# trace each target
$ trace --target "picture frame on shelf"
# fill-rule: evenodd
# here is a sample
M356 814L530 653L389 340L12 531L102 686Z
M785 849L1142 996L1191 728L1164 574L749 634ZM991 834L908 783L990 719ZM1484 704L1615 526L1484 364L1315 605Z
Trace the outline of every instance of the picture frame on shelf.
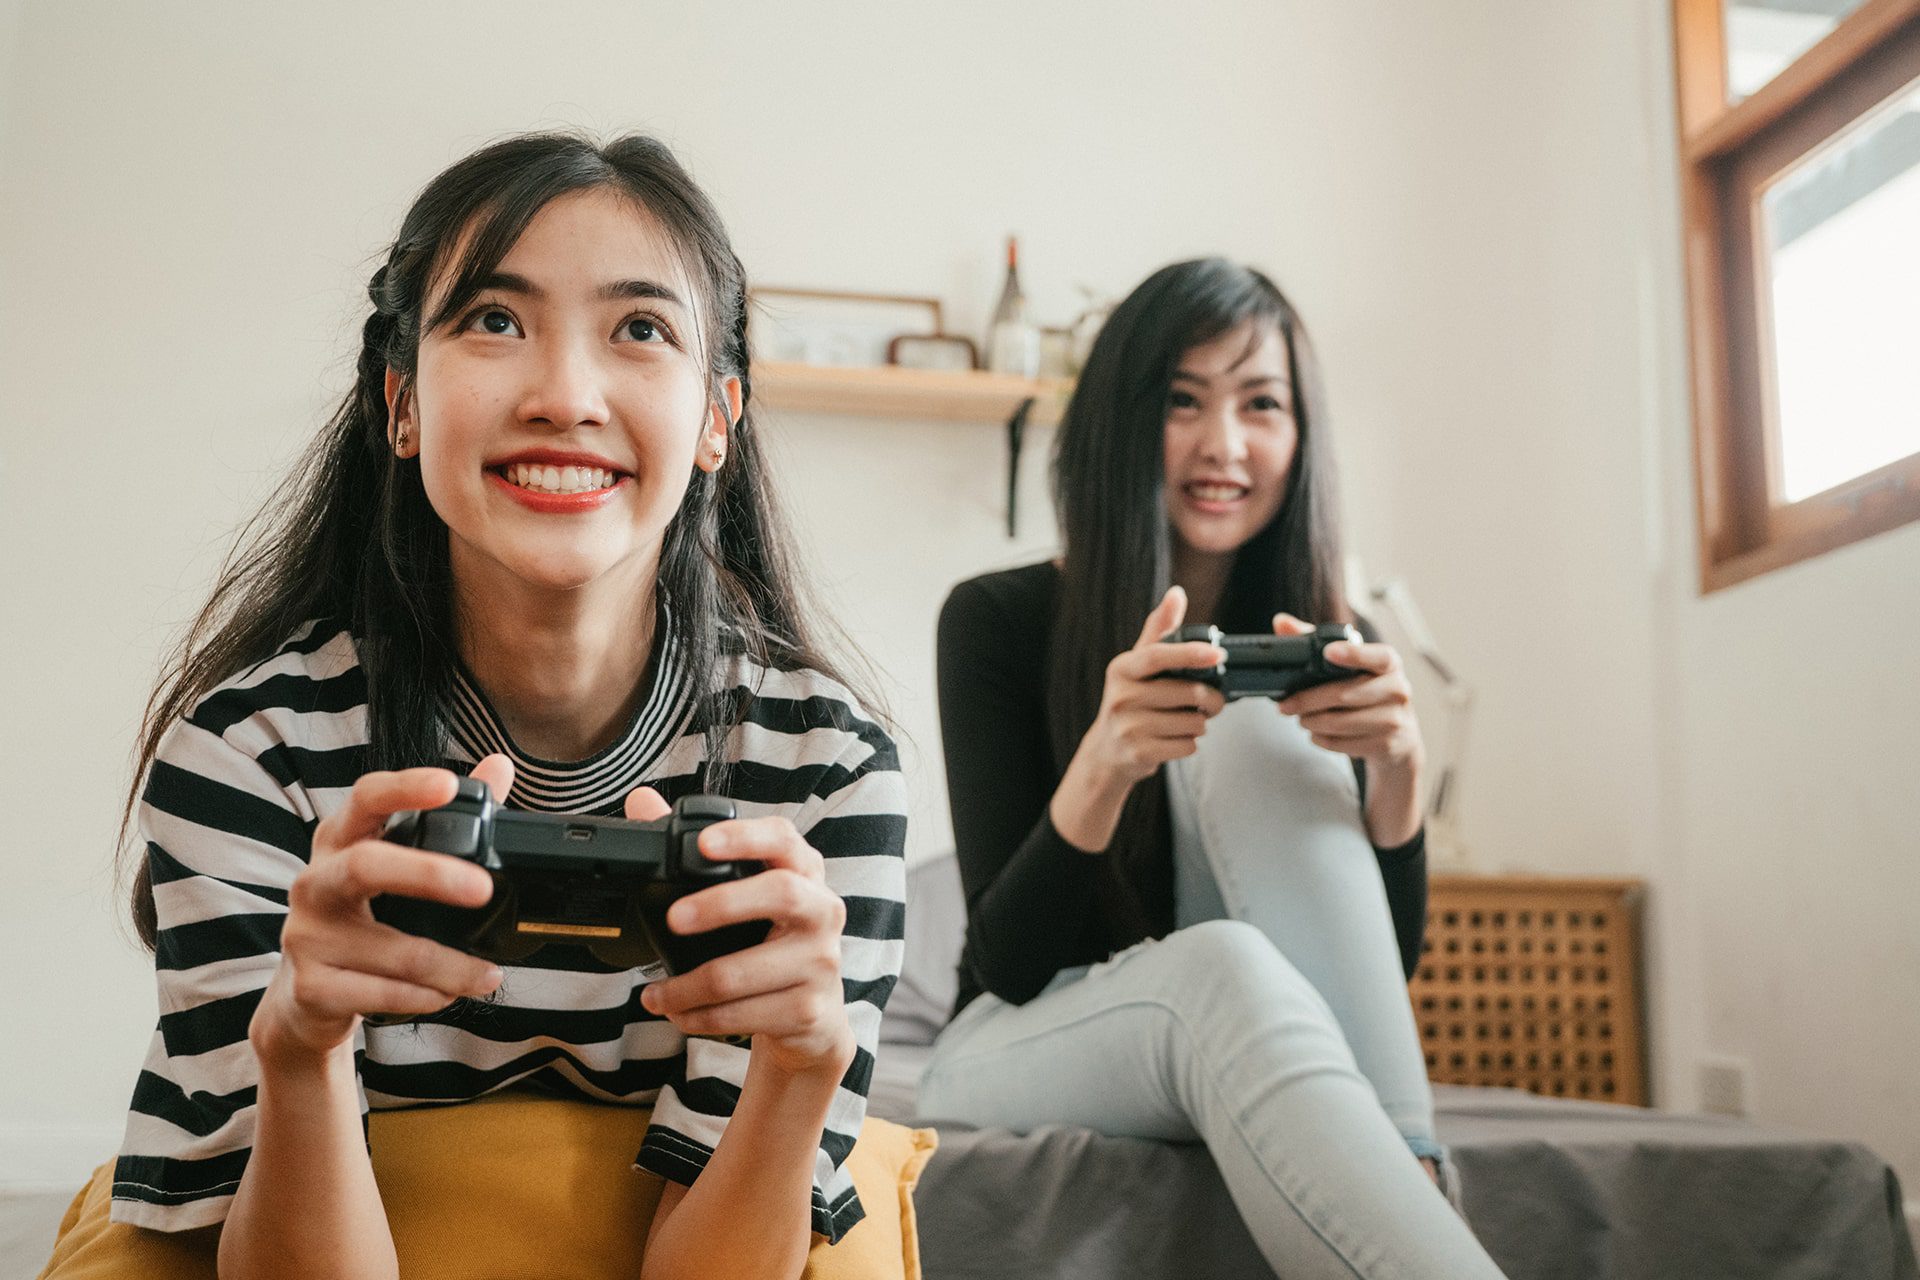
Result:
M893 338L888 345L886 363L905 368L950 371L970 371L980 368L979 349L970 338L936 332L932 334L902 334Z
M831 367L880 367L888 364L891 344L899 337L931 337L942 333L942 306L938 298L847 291L758 286L749 291L750 322L749 330L753 359Z

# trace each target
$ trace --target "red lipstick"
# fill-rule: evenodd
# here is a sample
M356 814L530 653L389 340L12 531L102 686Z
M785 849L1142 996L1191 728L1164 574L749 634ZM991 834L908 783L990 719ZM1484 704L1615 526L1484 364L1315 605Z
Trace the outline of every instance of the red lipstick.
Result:
M580 513L593 510L609 502L620 487L628 482L629 477L622 475L616 477L613 485L606 488L566 494L539 492L513 484L498 471L488 470L486 474L489 482L513 500L533 511L552 514Z
M619 487L630 479L630 475L611 461L597 454L537 446L488 462L485 472L490 482L523 507L540 513L557 514L581 513L595 509L609 501ZM515 466L531 466L606 471L614 477L611 484L603 488L567 493L544 492L522 487L508 478L508 474Z

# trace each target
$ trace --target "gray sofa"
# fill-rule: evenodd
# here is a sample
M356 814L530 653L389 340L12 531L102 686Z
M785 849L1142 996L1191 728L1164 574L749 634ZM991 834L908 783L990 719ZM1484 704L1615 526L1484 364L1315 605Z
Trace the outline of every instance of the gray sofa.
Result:
M1512 1280L1814 1280L1920 1280L1895 1177L1882 1160L1857 1144L1811 1138L1718 1117L1543 1098L1514 1090L1437 1087L1437 1128L1460 1166L1467 1220ZM1108 1137L1063 1125L1020 1135L916 1115L916 1081L951 1002L964 913L956 867L951 856L918 864L910 873L906 964L884 1023L871 1104L876 1115L936 1128L942 1141L915 1195L927 1280L1117 1280L1122 1277L1263 1277L1268 1275L1203 1146Z

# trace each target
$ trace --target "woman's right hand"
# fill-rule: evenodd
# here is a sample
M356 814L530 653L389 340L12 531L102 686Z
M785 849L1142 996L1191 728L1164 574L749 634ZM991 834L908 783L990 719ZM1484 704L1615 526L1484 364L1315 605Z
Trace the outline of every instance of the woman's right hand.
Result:
M1056 828L1069 843L1088 851L1103 849L1110 840L1128 791L1167 761L1193 755L1209 720L1226 705L1222 693L1198 681L1155 678L1163 671L1214 667L1225 658L1220 647L1203 641L1171 643L1162 639L1180 626L1187 604L1185 591L1177 585L1170 588L1145 621L1136 644L1110 661L1106 670L1100 707L1078 748L1049 810Z
M1148 776L1167 761L1192 755L1209 719L1225 706L1224 695L1209 685L1195 681L1157 678L1164 671L1215 667L1226 656L1218 646L1202 641L1171 643L1162 639L1180 626L1188 602L1183 587L1172 586L1146 620L1135 646L1117 655L1107 666L1100 708L1081 746L1103 774L1130 785Z
M483 905L492 895L492 879L483 869L458 860L388 843L379 838L390 815L404 810L436 808L454 798L456 777L442 768L368 773L356 782L344 807L322 820L315 829L309 862L290 887L277 968L251 1020L249 1038L261 1059L321 1059L349 1044L363 1014L431 1014L462 996L481 997L497 989L502 972L489 962L376 922L369 904L376 895L394 893L467 907ZM500 796L511 789L512 765L504 756L491 756L472 771Z

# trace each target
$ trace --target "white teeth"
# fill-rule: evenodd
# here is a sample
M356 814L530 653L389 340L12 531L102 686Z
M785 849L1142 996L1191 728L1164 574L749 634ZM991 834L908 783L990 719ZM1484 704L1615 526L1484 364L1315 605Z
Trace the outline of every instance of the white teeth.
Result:
M560 494L590 492L608 488L616 482L614 473L603 468L569 466L563 467L518 463L505 466L503 473L509 483L531 491Z
M1187 486L1188 493L1203 501L1230 501L1243 497L1248 491L1245 487L1231 484L1210 484L1194 483Z

